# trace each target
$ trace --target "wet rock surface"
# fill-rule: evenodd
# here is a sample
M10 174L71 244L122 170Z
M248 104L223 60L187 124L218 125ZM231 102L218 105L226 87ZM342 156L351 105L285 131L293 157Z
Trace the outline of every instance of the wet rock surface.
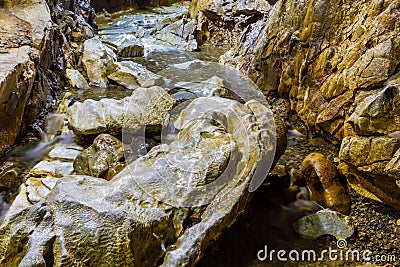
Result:
M398 155L400 150L400 138L397 133L400 129L399 116L400 93L398 85L388 85L385 89L370 95L361 102L350 116L346 122L347 130L345 138L342 143L339 156L341 161L340 169L347 178L350 185L358 192L363 195L390 205L400 209L399 189L400 191Z
M398 22L399 8L396 2L384 2L378 1L355 1L341 5L327 1L321 1L317 4L312 1L301 2L297 1L278 1L271 10L241 32L240 43L232 48L224 57L222 61L236 66L248 75L268 95L290 99L291 110L297 113L310 131L322 134L334 142L339 143L344 136L344 124L349 112L353 111L356 105L374 89L382 90L386 81L395 80L398 69ZM217 18L207 18L216 22ZM223 1L217 2L220 6Z
M340 172L346 176L350 186L362 195L397 207L399 163L398 132L397 62L398 38L391 33L397 28L396 16L399 7L384 1L346 3L339 7L335 3L286 1L268 1L199 1L189 9L191 17L185 15L186 8L175 7L154 9L148 12L132 14L132 18L106 13L105 18L111 26L99 26L103 48L120 56L104 60L103 53L94 60L98 73L88 71L80 63L85 40L95 37L91 27L92 10L86 1L76 1L72 12L63 12L69 2L49 1L51 19L61 26L61 39L69 41L62 45L65 61L58 57L58 69L66 67L75 71L75 86L90 89L85 92L77 90L71 98L83 110L79 115L96 114L94 120L99 126L84 133L90 141L91 133L111 132L115 134L122 128L115 118L126 118L117 108L117 117L110 113L103 121L100 110L110 104L92 100L96 111L80 102L89 98L99 100L107 95L121 99L130 95L114 83L142 91L141 77L154 75L143 68L137 74L132 60L139 62L155 73L173 64L192 60L200 54L182 53L184 49L205 48L213 42L222 47L234 47L221 61L236 65L262 86L267 95L287 98L271 100L273 109L286 119L295 111L309 129L301 133L322 133L335 143L343 141L339 157L334 147L322 152L339 165ZM18 239L31 241L23 248L16 246L0 247L7 252L2 262L11 266L20 263L27 265L43 264L51 256L57 265L77 265L83 257L90 262L109 264L162 264L169 266L197 262L203 254L205 247L236 219L250 200L241 183L229 191L234 195L219 196L208 206L197 209L173 208L159 200L166 192L157 190L152 191L154 199L136 185L137 179L145 185L160 183L158 175L150 172L143 178L130 176L131 168L157 167L169 174L164 181L176 182L198 188L212 184L229 168L228 162L237 151L232 150L232 133L214 121L220 114L207 114L211 120L203 118L192 125L183 124L195 108L212 108L210 102L199 99L180 116L181 122L169 127L181 130L175 143L154 147L147 156L134 161L100 164L108 167L101 173L107 181L87 176L70 176L72 162L84 149L76 144L58 142L71 133L66 127L51 134L43 152L46 158L32 169L2 227L6 244L16 244L7 229L12 229ZM301 144L295 140L305 137L294 130L289 131L289 148L281 160L281 165L261 202L259 190L250 206L250 211L221 238L222 245L210 246L199 266L260 265L254 262L258 250L264 246L267 237L274 236L275 248L282 249L283 240L293 242L288 248L325 248L336 245L336 238L322 237L309 243L293 234L292 222L319 209L302 187L288 187L286 167L298 167L308 153L323 150L321 141L315 138ZM355 223L356 233L348 239L348 248L372 249L374 253L388 253L399 256L398 211L369 201L348 188L352 201L350 217ZM226 94L227 81L216 77L194 81L174 81L167 90L178 103L204 96L220 96L236 99L237 95ZM29 37L23 22L16 21L17 39L6 39L10 46L38 43L40 31ZM328 167L308 158L303 171L316 180L320 169L324 177L336 166ZM41 87L31 94L45 96L53 77L51 72L38 70ZM193 154L194 161L202 155L210 156L201 164L186 163L191 166L182 171L174 161ZM110 248L92 246L104 236L118 242L104 242ZM244 106L254 114L262 110L253 102ZM112 107L121 107L124 100L109 99ZM369 27L371 14L376 18L377 30ZM50 51L52 36L47 36L46 51ZM12 177L16 174L6 168L4 177ZM147 86L170 81L155 79ZM93 85L106 87L85 87L91 76ZM277 155L282 154L286 147L279 144ZM71 245L83 237L87 238L81 245ZM120 71L118 78L110 78L116 69ZM145 121L152 121L151 115L142 114ZM281 144L286 142L285 134L279 134ZM61 212L72 207L80 212ZM122 36L128 37L123 43L116 43ZM149 246L147 250L142 250L144 239ZM52 69L47 63L41 65L42 69ZM94 74L99 74L101 81L94 81ZM75 132L81 134L75 119ZM178 195L193 194L177 190ZM244 110L236 103L234 110ZM194 169L195 173L187 174L187 169ZM147 140L141 151L148 149ZM158 132L159 120L156 127L149 127ZM0 206L7 206L0 197ZM87 218L96 218L90 225ZM355 266L344 261L343 266ZM124 67L133 65L128 72ZM169 158L164 165L163 157ZM346 34L336 33L343 30Z
M260 128L267 123L256 119L267 119L263 113L253 114L263 110L260 103L253 101L244 105L232 100L212 97L196 99L186 108L177 121L180 132L171 144L154 147L148 154L132 162L109 182L104 182L88 176L66 176L58 181L50 192L41 180L29 179L27 186L23 185L0 229L2 263L9 265L22 264L44 264L46 252L52 250L55 266L68 265L70 261L114 265L123 263L152 265L159 261L164 253L162 247L168 248L164 257L164 266L183 264L198 259L208 241L218 235L222 229L232 224L238 210L243 210L250 197L248 189L249 182L257 165L260 149L270 149L271 143L268 135L259 135L256 127L242 127L243 123L251 125L255 122ZM215 181L224 169L234 176L226 175L230 182L208 187L207 194L210 198L205 200L208 205L192 211L201 221L195 221L188 227L182 227L183 218L178 210L171 209L168 204L171 199L183 204L198 197L194 192ZM199 161L184 160L186 154L195 155L211 155L210 160L201 162L193 176L187 176L189 168L178 167L173 160L182 158L179 166L191 165ZM192 189L188 191L175 188L155 185L173 177L177 178L177 184L191 184ZM11 241L28 235L29 241L22 253L17 250L19 246L9 246ZM221 154L219 148L224 149L223 156L240 160L240 164L226 165L225 161L211 156ZM104 241L88 253L88 245L99 238L100 232ZM173 199L168 197L171 192L159 192L160 187L169 190L176 190ZM215 123L215 118L227 124L223 127ZM194 116L198 116L202 114L201 119L191 122ZM248 137L250 137L249 147L243 145ZM222 142L220 146L214 147L214 142ZM166 203L161 203L156 199L165 200L166 196ZM39 201L42 196L46 204ZM264 144L263 148L259 147L259 142ZM200 198L198 203L203 203L204 199ZM158 174L153 170L161 170ZM213 110L214 114L206 111Z
M172 108L175 102L166 92L163 88L155 86L148 88L140 88L134 91L131 97L128 97L121 100L109 99L103 99L99 101L87 100L82 103L78 102L69 107L67 114L70 126L76 134L86 135L91 134L98 134L104 132L108 132L112 134L116 134L121 133L124 123L129 123L132 131L139 130L143 125L154 126L161 125L165 117Z
M89 24L93 16L91 7L84 1L77 1L73 6L56 1L7 1L0 8L1 12L0 19L2 25L0 31L0 60L1 64L0 87L0 97L2 105L0 112L1 119L0 128L1 135L0 150L1 154L18 140L27 130L31 129L31 122L43 118L45 109L51 110L54 106L55 100L61 88L60 81L66 64L70 68L74 68L76 63L75 56L67 40L73 32L90 31L91 27Z
M350 213L351 204L350 199L343 185L340 183L336 166L323 155L319 153L312 153L305 158L300 167L300 171L298 175L293 181L295 184L302 185L300 180L304 180L309 190L311 195L311 199L326 208L334 210L347 215Z
M99 177L104 176L111 166L116 163L123 158L124 154L123 145L121 141L114 137L108 134L102 134L97 136L92 145L86 149L75 158L74 163L74 169L77 174L82 175L86 175L95 177Z

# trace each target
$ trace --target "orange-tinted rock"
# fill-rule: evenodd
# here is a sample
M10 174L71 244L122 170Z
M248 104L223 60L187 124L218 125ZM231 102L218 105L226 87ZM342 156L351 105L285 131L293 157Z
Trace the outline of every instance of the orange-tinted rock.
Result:
M323 155L319 153L312 153L305 158L305 159L302 163L300 169L302 174L305 178L308 186L311 192L311 199L327 208L338 211L346 215L350 213L351 204L350 199L344 187L339 182L336 166Z
M119 163L115 163L108 169L107 173L104 178L105 179L109 181L110 180L124 169L127 165L128 164Z

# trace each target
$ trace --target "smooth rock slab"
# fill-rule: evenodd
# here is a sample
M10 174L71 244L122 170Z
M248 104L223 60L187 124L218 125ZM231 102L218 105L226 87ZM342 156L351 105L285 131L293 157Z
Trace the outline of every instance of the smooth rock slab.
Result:
M110 73L108 76L109 79L114 81L128 89L135 89L139 87L144 85L145 83L153 81L161 77L148 70L141 65L135 62L131 61L122 61L116 63L112 65Z
M73 163L71 162L64 162L56 160L57 161L42 161L35 165L30 172L32 176L46 176L61 177L65 176L70 175L74 172Z
M80 154L83 149L81 146L68 144L59 143L55 145L55 146L48 154L50 158L54 159L69 160L73 160Z
M75 133L84 135L93 134L106 133L117 134L121 132L124 123L128 125L132 131L140 129L145 125L161 125L165 117L172 108L175 102L168 94L165 90L160 87L154 86L149 88L139 88L133 93L131 97L127 97L121 100L109 99L103 99L99 101L87 100L82 103L78 102L69 107L67 112L69 124Z

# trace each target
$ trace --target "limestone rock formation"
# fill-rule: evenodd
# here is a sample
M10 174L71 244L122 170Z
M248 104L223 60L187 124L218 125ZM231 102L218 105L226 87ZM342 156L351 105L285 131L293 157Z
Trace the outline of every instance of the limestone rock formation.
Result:
M2 104L0 108L0 135L1 139L0 146L0 151L4 151L8 146L12 145L15 141L22 123L25 107L31 93L36 72L33 61L30 59L29 54L32 50L27 45L22 47L8 50L8 54L0 54L0 100Z
M270 6L257 1L251 3L239 1L233 4L223 0L194 0L189 10L191 15L197 18L197 39L215 40L215 35L226 38L236 39L240 42L231 41L232 47L221 59L222 63L235 66L250 77L266 95L277 98L284 98L290 100L290 111L298 116L312 133L322 135L335 144L341 144L341 171L346 174L350 184L360 193L399 208L398 154L399 108L398 100L400 44L400 7L398 1L362 0L341 3L323 0L315 1L293 1L289 0L269 1ZM241 28L236 26L239 18L247 18L253 18ZM241 10L247 10L242 17L235 18L234 13L238 5ZM251 11L255 4L266 7L259 8L259 12ZM229 18L233 18L234 23L228 24Z
M107 77L128 89L136 89L141 86L151 83L151 81L156 80L161 77L148 70L141 65L135 62L131 61L121 61L113 64L110 68L109 73Z
M350 116L346 122L346 137L342 143L339 156L341 161L340 169L346 176L350 185L359 193L375 200L380 201L400 209L400 167L399 163L400 145L400 123L399 119L400 113L400 85L387 85L383 90L373 93L360 102L355 110Z
M246 33L249 25L258 20L269 13L271 6L267 0L247 1L213 0L195 0L190 3L189 12L190 18L197 20L196 33L196 38L200 46L204 43L223 46L229 48L236 45L241 45L243 39L239 38L242 32L246 30ZM256 38L259 33L248 38Z
M115 54L112 50L102 43L98 36L93 38L85 41L83 46L82 61L85 67L86 72L91 84L101 87L107 87L108 83L107 74L107 69L117 60L117 56Z
M0 6L0 126L0 154L4 153L6 149L17 141L18 137L24 133L44 109L49 110L53 108L52 103L62 87L60 83L65 67L74 68L77 61L74 53L67 40L71 38L72 33L83 32L89 33L91 29L90 23L93 18L92 8L83 0L76 1L72 6L69 1L52 0L46 1L29 1L4 1L4 5ZM87 34L81 38L87 38Z
M81 103L77 102L68 108L67 114L70 126L76 134L86 135L103 133L107 132L113 134L121 133L123 125L129 122L129 126L131 130L140 129L142 125L153 126L161 125L166 116L173 106L175 102L167 93L163 88L155 86L148 88L139 88L135 90L131 97L127 97L121 100L110 99L104 98L99 101L95 101L90 99Z
M220 235L223 229L230 226L245 208L251 196L249 189L251 180L262 161L260 157L265 152L274 150L274 119L265 107L254 99L242 105L236 101L217 97L197 98L178 115L175 125L180 131L171 143L154 147L148 154L133 161L110 181L87 176L66 176L57 181L33 180L22 186L19 194L8 212L0 229L0 264L8 266L22 266L43 265L50 259L57 266L85 265L108 266L130 265L153 266L157 263L167 266L181 266L188 263L196 264L207 244ZM34 196L34 204L28 199Z
M400 130L400 84L396 85L389 85L379 92L372 94L364 99L356 108L353 114L346 121L352 128L357 135L371 136L374 135L384 135L393 133Z
M283 0L277 2L266 14L250 25L241 33L240 43L232 48L224 57L223 62L234 65L245 73L268 95L290 99L291 110L297 113L311 131L322 134L335 143L340 143L344 136L344 124L349 112L353 111L357 103L373 89L382 90L385 82L394 78L398 72L399 44L399 7L397 1L364 0L347 2L342 5L331 1L293 1Z

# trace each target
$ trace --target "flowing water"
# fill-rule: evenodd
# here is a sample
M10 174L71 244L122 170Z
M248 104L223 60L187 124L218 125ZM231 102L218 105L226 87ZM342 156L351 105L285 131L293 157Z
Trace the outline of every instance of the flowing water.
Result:
M172 18L187 11L187 6L176 6L166 8L157 8L146 11L132 11L113 14L109 17L101 16L97 19L98 33L104 41L122 38L126 35L134 35L140 38L143 42L148 44L145 49L144 56L119 59L123 60L132 60L142 65L154 73L163 72L164 76L173 77L173 73L164 70L172 65L197 60L217 62L224 51L221 47L206 47L199 51L189 52L181 48L156 40L152 35L154 27L167 18ZM47 158L48 153L57 144L72 144L76 141L74 136L64 126L65 116L61 114L49 114L43 124L33 126L33 131L16 147L10 153L7 160L14 163L15 169L19 174L21 183L29 177L29 170L40 161ZM110 98L121 99L132 94L132 92L117 84L112 84L107 88L90 87L86 89L67 88L65 93L69 95L67 106L76 101L83 101L87 99L99 100L103 98ZM313 151L313 148L305 150L301 148L294 153L283 159L281 163L296 167L307 151ZM230 77L230 82L240 89L245 98L250 98L253 94L246 92L247 84L238 77ZM304 145L309 146L304 138L301 134L292 136L288 147L298 148ZM278 208L282 218L299 216L299 208L292 207L286 211ZM0 215L0 219L9 205L0 201L2 211ZM155 146L158 142L157 136L147 142ZM11 196L7 194L7 200L11 201L16 192L12 191ZM188 77L187 82L193 81L194 77ZM178 77L179 81L185 81L183 77ZM170 94L177 94L176 90L172 90ZM216 68L214 75L219 75ZM206 256L205 263L210 262ZM214 70L204 69L209 72ZM89 146L90 142L83 145Z
M241 266L258 265L253 261L257 258L255 253L267 243L273 248L285 248L315 246L315 242L305 242L297 237L292 229L291 223L302 215L305 208L319 209L308 202L302 202L299 196L278 187L270 187L264 186L259 189L251 203L248 212L240 218L238 223L226 232L220 240L210 246L199 266ZM217 62L220 56L224 51L218 47L206 48L196 52L188 52L180 48L155 40L152 34L154 28L167 18L173 18L178 14L184 13L188 6L175 6L167 8L158 8L151 10L122 12L105 16L101 16L97 19L98 33L104 41L121 38L127 35L134 35L147 44L143 56L122 59L131 60L143 65L149 70L155 73L162 71L173 64L188 62L197 59ZM43 125L33 127L34 131L27 136L20 145L13 149L7 160L13 162L22 182L26 179L29 169L35 164L46 157L49 151L58 143L73 144L75 140L73 135L63 128L65 118L59 114L50 114ZM320 139L309 140L303 135L296 131L292 130L288 142L288 148L279 163L291 168L298 168L301 162L308 153L319 151L326 155L333 160L337 154L337 148L327 145ZM87 99L97 100L107 97L119 99L131 95L132 91L112 83L107 89L92 87L84 90L68 88L66 92L70 92L70 103ZM1 199L10 201L15 192L0 195L0 222L8 204ZM158 140L150 140L149 143L157 144ZM90 142L84 145L89 146ZM328 243L333 241L328 239Z

